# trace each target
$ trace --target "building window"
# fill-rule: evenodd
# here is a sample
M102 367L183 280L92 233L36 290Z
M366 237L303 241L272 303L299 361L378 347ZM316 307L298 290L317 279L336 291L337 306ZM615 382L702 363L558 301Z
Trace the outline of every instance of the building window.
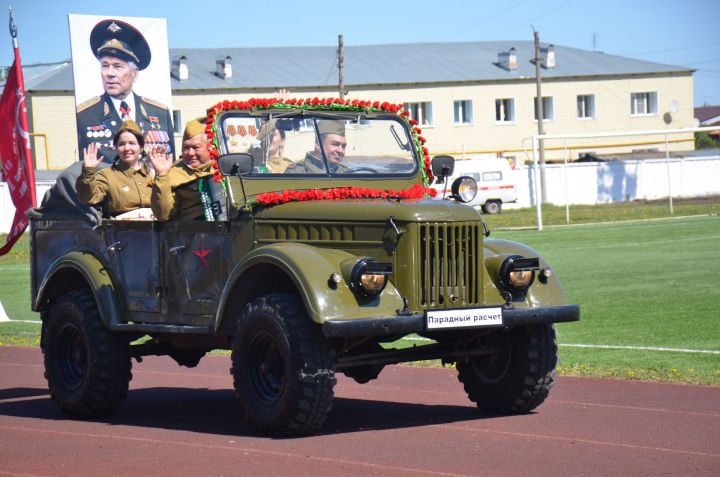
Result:
M432 102L416 102L414 103L405 103L404 107L410 114L410 118L415 120L420 125L427 126L432 124Z
M472 124L472 100L459 100L454 102L454 123L457 125L463 125Z
M595 119L595 95L577 95L577 119Z
M554 120L553 97L542 97L543 120ZM534 118L537 122L538 119L537 104L537 97L535 97L533 101L534 114Z
M657 92L643 92L639 93L631 93L631 115L652 115L657 114Z
M496 121L499 122L514 122L515 118L514 105L514 99L510 98L505 98L501 99L495 99Z
M182 135L184 130L182 120L182 115L181 110L173 110L172 114L173 124L173 131L174 135Z

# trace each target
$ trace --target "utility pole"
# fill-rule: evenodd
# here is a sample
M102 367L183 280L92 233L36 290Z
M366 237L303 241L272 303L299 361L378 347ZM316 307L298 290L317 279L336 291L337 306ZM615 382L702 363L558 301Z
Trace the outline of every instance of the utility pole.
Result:
M534 33L535 67L536 77L536 87L537 93L536 104L538 131L538 135L544 135L543 120L543 106L541 86L541 60L539 42L539 32L533 29ZM539 155L540 178L541 200L543 204L547 202L545 167L544 139L539 139L538 143Z
M339 33L338 38L338 48L337 52L338 58L339 86L339 98L344 100L345 91L344 80L344 62L343 39L343 35Z

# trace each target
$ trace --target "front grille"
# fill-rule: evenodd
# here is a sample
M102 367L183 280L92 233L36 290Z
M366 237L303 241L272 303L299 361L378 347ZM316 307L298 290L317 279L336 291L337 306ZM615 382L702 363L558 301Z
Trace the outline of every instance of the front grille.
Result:
M421 305L430 308L448 308L477 305L480 299L481 271L482 266L480 249L482 238L480 227L477 223L450 223L446 224L420 224L420 253Z

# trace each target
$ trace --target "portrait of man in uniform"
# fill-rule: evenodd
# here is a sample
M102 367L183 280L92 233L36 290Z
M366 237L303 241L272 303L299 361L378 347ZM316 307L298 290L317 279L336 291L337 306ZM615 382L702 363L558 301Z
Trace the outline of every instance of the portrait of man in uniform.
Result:
M145 148L149 149L159 145L165 146L174 155L174 141L171 109L168 105L170 96L169 69L166 39L154 52L142 31L126 19L112 18L96 18L83 15L71 15L71 38L80 37L73 44L73 58L77 108L76 112L79 160L83 151L90 143L100 144L99 152L105 162L111 163L117 157L111 140L125 119L132 119L138 124L145 138ZM93 24L88 38L85 29L85 53L89 50L94 58L94 65L75 65L76 43L83 43L82 35L74 31L73 24ZM100 92L97 87L98 79L102 87L102 92L79 102L78 98L87 98L80 90L78 83L87 82L88 78L96 78L91 90ZM144 89L157 88L157 84L167 84L167 91L155 91L167 98L166 102L137 90L142 76ZM143 77L153 62L162 62L162 67L156 67L152 78ZM134 22L158 20L137 18ZM157 29L151 28L153 34L157 34Z

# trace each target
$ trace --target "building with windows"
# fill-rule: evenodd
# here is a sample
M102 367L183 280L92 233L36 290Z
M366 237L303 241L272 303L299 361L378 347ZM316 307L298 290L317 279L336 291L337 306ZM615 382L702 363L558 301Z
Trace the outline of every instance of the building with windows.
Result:
M524 161L530 148L529 138L537 132L536 86L533 41L499 42L425 43L344 47L344 71L345 97L402 103L421 127L432 154L452 154L459 158L501 156ZM573 134L693 127L693 69L644 61L597 52L546 44L541 49L542 106L544 131L548 134ZM222 100L273 96L275 91L285 87L297 98L338 96L337 48L333 47L284 47L278 48L170 49L175 134L178 144L184 121L203 115L208 107ZM67 61L26 80L29 118L37 169L60 169L78 159L71 63ZM663 137L649 137L577 139L563 144L546 141L547 160L561 160L567 150L572 161L586 154L613 154L663 148ZM692 150L693 134L674 135L670 141L672 150Z

